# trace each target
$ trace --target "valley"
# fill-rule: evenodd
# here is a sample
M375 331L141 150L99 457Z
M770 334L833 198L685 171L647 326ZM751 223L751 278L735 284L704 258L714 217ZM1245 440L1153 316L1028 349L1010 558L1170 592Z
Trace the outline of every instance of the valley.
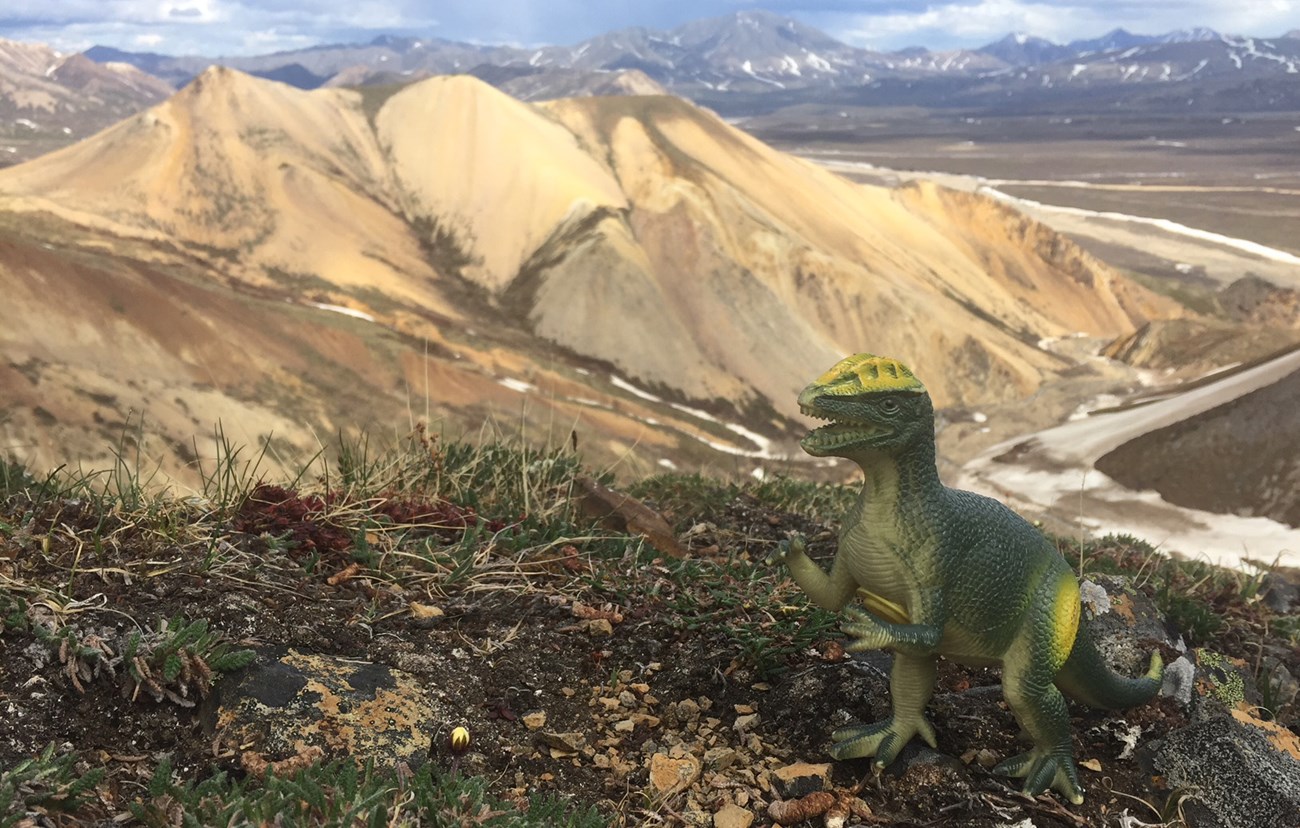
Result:
M953 411L939 441L959 484L1017 502L1061 531L1133 533L1231 565L1243 556L1300 564L1300 532L1284 507L1273 507L1274 520L1257 515L1223 474L1205 474L1193 457L1176 458L1186 439L1162 446L1159 428L1139 425L1122 436L1108 411L1152 398L1168 398L1166 410L1195 423L1198 409L1177 390L1184 381L1284 353L1258 374L1269 391L1219 391L1212 405L1235 409L1240 442L1220 434L1215 456L1243 455L1259 485L1270 492L1294 490L1290 467L1266 473L1266 458L1289 456L1289 425L1259 433L1248 422L1284 417L1287 408L1233 403L1240 393L1285 398L1296 374L1292 349L1300 337L1295 301L1300 283L1300 130L1296 116L1147 118L1130 115L1032 118L960 117L937 111L831 112L814 107L740 120L745 128L775 145L856 180L885 187L930 180L958 190L992 196L1058 231L1143 284L1178 300L1204 319L1158 330L1159 343L1130 365L1098 357L1108 344L1085 337L1048 346L1070 348L1090 369L1044 386L1022 406L980 410L978 419ZM1288 303L1273 325L1243 324L1232 299L1250 280L1265 280ZM1105 459L1072 454L1084 431L1116 439ZM1161 487L1173 500L1147 490L1161 473L1180 480L1179 487ZM1046 419L1065 423L1039 435Z

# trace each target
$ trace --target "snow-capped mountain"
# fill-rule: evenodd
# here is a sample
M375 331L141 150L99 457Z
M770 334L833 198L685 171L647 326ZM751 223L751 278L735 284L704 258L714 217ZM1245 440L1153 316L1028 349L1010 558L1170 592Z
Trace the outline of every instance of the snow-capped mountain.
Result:
M1022 33L1013 33L1000 40L979 49L978 51L993 56L1012 66L1030 66L1053 62L1071 57L1077 51L1068 46L1060 45L1046 39Z
M1143 105L1182 108L1192 105L1277 109L1300 97L1300 37L1289 35L1271 39L1226 35L1202 27L1149 36L1116 29L1100 37L1060 44L1019 32L975 50L933 51L919 47L885 54L854 47L794 20L766 12L748 11L697 21L667 30L624 28L573 45L527 48L470 44L434 38L379 37L365 44L331 45L261 56L220 59L125 53L96 46L86 54L93 59L126 62L180 85L214 62L303 88L411 81L433 74L473 73L494 83L510 81L539 90L603 86L571 74L636 70L662 88L733 114L773 105L813 100L868 104L882 96L898 104L1038 104L1067 90L1083 91L1092 102L1111 94L1110 105L1121 105L1141 87ZM640 80L627 88L645 88Z

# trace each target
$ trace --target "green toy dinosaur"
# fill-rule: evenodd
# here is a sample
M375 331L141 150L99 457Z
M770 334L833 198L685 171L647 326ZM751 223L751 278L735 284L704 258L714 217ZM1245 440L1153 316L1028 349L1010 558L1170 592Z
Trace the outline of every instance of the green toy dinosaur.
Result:
M810 432L800 443L809 455L846 457L862 467L866 480L862 496L845 519L830 574L806 556L803 538L793 536L773 557L787 562L792 576L814 602L831 611L843 610L851 651L890 648L895 654L890 680L892 716L875 724L848 726L833 733L835 759L874 756L877 768L889 765L915 734L935 748L935 732L923 713L935 683L937 655L975 666L1002 663L1005 700L1034 743L1031 751L999 763L994 772L1024 778L1023 791L1034 796L1051 787L1077 805L1083 798L1073 757L1065 694L1094 707L1120 709L1148 701L1161 687L1162 661L1154 652L1146 676L1128 680L1109 670L1081 622L1078 580L1059 552L1039 531L1001 503L973 493L946 488L936 470L933 407L924 385L899 361L862 353L842 360L802 391L798 400L804 413L831 423ZM858 594L862 605L846 606Z

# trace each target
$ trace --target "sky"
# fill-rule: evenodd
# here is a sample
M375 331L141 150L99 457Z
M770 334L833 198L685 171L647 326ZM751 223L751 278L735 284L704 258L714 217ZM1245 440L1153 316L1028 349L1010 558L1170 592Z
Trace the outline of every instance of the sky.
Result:
M1227 33L1271 37L1300 27L1300 0L929 0L600 0L16 0L0 0L0 38L50 44L63 51L78 51L99 43L127 50L212 56L258 54L322 44L363 42L387 34L518 45L571 44L614 29L632 26L666 29L694 19L759 8L794 18L858 47L887 50L919 45L940 49L982 46L1016 30L1060 42L1096 36L1119 26L1146 35L1203 25Z

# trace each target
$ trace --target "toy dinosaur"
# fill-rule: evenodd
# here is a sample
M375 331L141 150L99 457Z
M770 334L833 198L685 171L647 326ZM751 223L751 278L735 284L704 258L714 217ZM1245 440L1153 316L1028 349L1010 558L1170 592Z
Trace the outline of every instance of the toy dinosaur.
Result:
M831 421L802 438L802 449L815 456L842 456L861 466L866 480L861 498L845 518L829 575L806 555L803 538L796 536L781 545L774 558L786 562L795 581L819 607L844 613L843 629L852 639L849 651L889 648L895 653L890 680L893 713L881 722L837 729L831 753L836 760L872 756L878 769L890 764L915 734L935 748L935 732L923 713L935 683L938 654L971 666L1002 664L1004 698L1034 744L1030 751L1001 762L994 772L1024 778L1023 791L1034 796L1051 787L1077 805L1083 799L1072 749L1065 695L1095 707L1115 710L1147 702L1160 688L1163 669L1159 653L1153 653L1147 675L1136 679L1122 678L1108 668L1081 622L1078 580L1060 553L1037 529L1001 503L973 493L946 488L936 470L933 407L924 385L897 360L861 353L842 360L802 391L798 400L804 414Z

